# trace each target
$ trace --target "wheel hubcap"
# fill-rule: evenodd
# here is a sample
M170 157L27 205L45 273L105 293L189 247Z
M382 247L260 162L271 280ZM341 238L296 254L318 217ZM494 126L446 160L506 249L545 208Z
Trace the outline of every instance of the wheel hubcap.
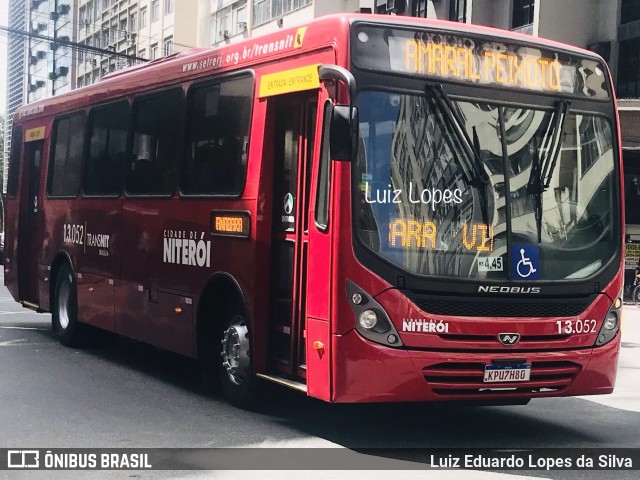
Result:
M58 304L58 318L60 326L63 330L67 329L70 323L69 309L70 285L65 281L60 287L59 293Z
M243 320L239 318L238 321L230 326L223 332L222 342L222 365L225 369L230 379L234 384L239 385L246 379L250 366L248 330Z

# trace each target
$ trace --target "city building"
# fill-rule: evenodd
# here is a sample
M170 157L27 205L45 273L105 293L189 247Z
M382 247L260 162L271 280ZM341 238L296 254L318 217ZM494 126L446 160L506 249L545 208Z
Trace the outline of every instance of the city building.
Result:
M5 159L11 142L10 136L13 114L20 105L75 89L73 51L66 43L72 41L76 27L72 0L9 0L9 28L23 34L9 34L8 61L7 104L5 138ZM3 177L6 183L6 172Z
M304 23L322 15L341 12L355 12L365 9L372 10L375 0L220 0L198 0L198 46L217 46L239 41L250 36L259 35L275 31L280 28Z
M4 158L8 158L8 154L11 143L11 131L13 115L17 108L26 102L26 95L27 75L25 75L25 66L27 37L19 35L7 35L8 40L7 57L7 81L5 126L4 151ZM26 0L9 0L8 21L8 28L19 31L26 31L28 23ZM7 170L8 162L5 162L3 176L3 192L6 192Z
M78 49L77 64L77 86L81 87L99 80L104 75L141 61L153 60L196 46L197 0L78 0L79 27L77 38L79 44L87 46L88 50ZM110 50L118 55L109 54Z
M27 40L27 50L28 76L26 88L27 92L27 103L69 91L75 88L73 50L67 43L73 40L76 27L75 17L71 0L31 0L27 15L30 35Z

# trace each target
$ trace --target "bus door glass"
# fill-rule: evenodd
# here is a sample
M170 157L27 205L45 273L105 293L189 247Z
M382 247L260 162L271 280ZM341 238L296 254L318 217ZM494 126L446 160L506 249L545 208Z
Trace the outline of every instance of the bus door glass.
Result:
M21 236L19 244L19 263L27 268L20 268L20 297L26 301L38 304L38 259L41 253L42 238L41 225L42 216L40 214L41 208L39 201L40 182L44 144L43 140L26 142L25 147L25 162L28 166L27 200L26 205L21 212Z
M299 378L306 378L305 337L306 298L308 250L309 194L311 175L311 166L317 111L317 92L313 94L299 94L275 97L270 101L275 102L275 129L274 210L273 243L272 324L270 351L274 369Z

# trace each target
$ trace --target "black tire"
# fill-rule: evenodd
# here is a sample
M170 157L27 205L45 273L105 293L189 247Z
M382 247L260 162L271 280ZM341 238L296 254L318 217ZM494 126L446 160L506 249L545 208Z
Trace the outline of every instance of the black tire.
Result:
M84 337L84 330L82 325L78 322L77 313L77 291L75 278L69 264L64 264L60 269L56 277L54 296L52 306L52 324L53 330L62 345L70 347L75 347L81 345Z
M254 373L251 358L249 324L242 315L234 315L226 322L221 333L215 360L218 364L218 368L221 390L227 401L233 405L245 409L254 409L258 403L258 380Z
M634 303L636 306L640 306L640 286L636 286L633 291L633 299Z
M640 306L640 286L636 286L633 291L633 301L636 306Z

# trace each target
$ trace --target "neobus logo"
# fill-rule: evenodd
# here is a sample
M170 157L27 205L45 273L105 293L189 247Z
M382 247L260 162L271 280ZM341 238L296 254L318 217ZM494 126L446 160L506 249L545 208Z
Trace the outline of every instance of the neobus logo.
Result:
M184 231L164 230L163 262L182 265L186 265L202 267L210 267L210 258L211 242L203 240L204 236L204 232L188 232Z
M540 287L518 287L496 286L478 286L478 293L499 293L522 294L538 294L542 291Z
M505 345L515 345L520 339L520 334L516 333L500 333L499 335L498 333L498 338L501 343Z

